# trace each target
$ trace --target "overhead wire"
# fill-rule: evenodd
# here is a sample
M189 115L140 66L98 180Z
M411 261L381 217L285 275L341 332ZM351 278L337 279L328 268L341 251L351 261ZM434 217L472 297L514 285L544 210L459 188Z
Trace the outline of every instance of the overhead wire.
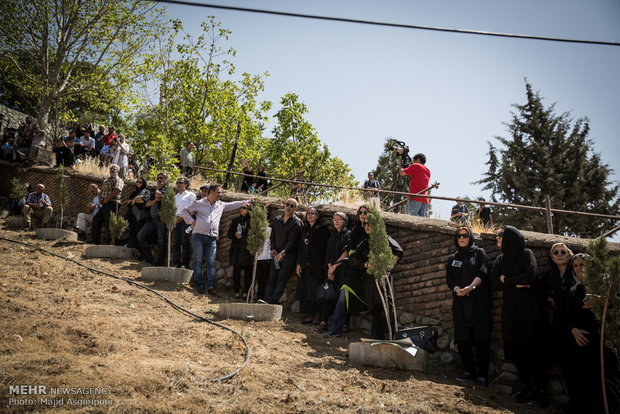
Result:
M244 345L246 350L246 357L242 365L233 371L223 376L211 380L211 382L220 382L231 378L238 374L242 369L246 367L250 359L250 348L245 338L238 332L231 328L214 321L201 316L187 309L176 303L164 295L147 286L128 278L112 274L86 265L78 261L47 250L41 247L21 241L11 239L0 236L0 240L23 245L61 259L72 262L77 265L87 269L93 272L99 273L109 277L124 281L131 285L144 289L153 294L159 297L176 309L200 320L216 326L223 329L231 332L240 338Z
M347 23L389 27L405 29L410 29L443 32L474 35L498 37L532 40L585 44L612 46L620 46L620 42L577 39L506 33L489 31L461 29L441 27L406 24L376 21L339 17L326 16L298 13L270 10L242 7L203 3L181 0L151 0L158 3L162 3L206 8L262 14L318 20Z

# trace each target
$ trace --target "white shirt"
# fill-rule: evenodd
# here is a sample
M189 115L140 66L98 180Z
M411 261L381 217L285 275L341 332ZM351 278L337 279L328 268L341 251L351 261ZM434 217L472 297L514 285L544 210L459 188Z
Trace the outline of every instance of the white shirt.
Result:
M80 139L80 142L85 148L90 149L94 149L95 147L95 142L94 138L91 137L87 138L84 136L83 135Z
M271 259L270 254L271 249L270 244L270 237L272 229L273 228L269 227L267 228L268 232L267 237L264 245L263 250L258 257L258 260L269 260Z
M129 145L126 143L122 143L115 148L113 158L111 163L116 164L120 167L118 168L128 167L128 161ZM121 146L124 151L125 152L121 151Z
M182 216L181 212L185 208L194 202L197 198L194 192L186 190L181 193L177 193L175 196L175 201L177 209L176 216Z

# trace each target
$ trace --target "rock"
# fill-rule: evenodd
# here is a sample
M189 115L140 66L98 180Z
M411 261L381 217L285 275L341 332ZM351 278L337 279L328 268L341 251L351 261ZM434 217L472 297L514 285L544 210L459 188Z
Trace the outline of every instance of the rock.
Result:
M300 309L300 302L301 301L297 300L291 305L290 311L295 313L299 313Z
M454 352L458 352L458 348L454 341L454 339L452 339L452 341L450 343L450 350Z
M408 312L401 312L400 316L399 317L399 321L401 325L407 325L412 323L416 320L416 316L415 315Z
M418 371L423 372L427 370L428 364L428 354L422 349L418 349L415 357L401 347L390 343L379 343L361 342L351 342L348 348L348 358L350 362L365 365L380 367L384 367Z
M416 323L420 326L435 326L440 324L440 321L436 319L424 316L419 316Z
M229 279L232 278L233 273L234 269L233 266L229 266L225 268L225 277Z
M216 272L216 279L225 278L226 274L225 270L220 268Z
M0 210L0 219L6 219L9 215L9 211L7 210Z
M68 241L77 241L78 237L77 233L67 230L55 228L40 228L36 230L36 237L39 239L48 240L52 240L65 239Z
M513 373L517 373L516 366L515 368L514 364L507 362L506 362L502 364L501 369L503 371L511 372Z
M133 258L137 253L138 250L122 246L104 245L93 245L95 246L90 246L85 249L84 256L88 258L107 258L128 259Z
M282 313L282 305L262 304L232 303L223 303L220 304L218 313L220 317L225 318L247 320L250 315L253 321L273 321L280 320Z
M443 349L447 348L450 344L450 337L446 335L442 335L444 336L440 336L437 341L437 346L440 348L438 349Z
M440 355L440 360L442 364L446 365L450 364L454 361L454 357L452 353L450 352L442 352Z
M515 381L519 380L519 376L515 373L507 371L505 371L500 374L502 377L500 378L504 381Z
M218 260L216 260L215 263L215 267L216 269L220 269L222 266L221 267L221 262Z
M141 277L143 280L154 281L164 281L182 283L188 283L192 277L193 271L188 269L172 267L152 267L143 267L141 273Z

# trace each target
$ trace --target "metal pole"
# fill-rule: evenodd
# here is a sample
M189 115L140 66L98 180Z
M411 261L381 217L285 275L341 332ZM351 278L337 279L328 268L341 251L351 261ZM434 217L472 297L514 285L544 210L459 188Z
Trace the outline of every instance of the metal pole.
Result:
M544 197L545 203L546 218L547 230L548 234L553 234L553 227L551 209L551 205L550 196L546 193Z
M603 234L600 236L605 238L610 236L617 232L619 229L620 231L620 226L618 226L614 228Z
M225 180L223 186L224 189L227 189L230 177L234 164L235 157L236 155L236 151L238 146L238 142L241 130L240 123L240 121L238 121L235 140L231 156L230 162L227 169L226 174Z

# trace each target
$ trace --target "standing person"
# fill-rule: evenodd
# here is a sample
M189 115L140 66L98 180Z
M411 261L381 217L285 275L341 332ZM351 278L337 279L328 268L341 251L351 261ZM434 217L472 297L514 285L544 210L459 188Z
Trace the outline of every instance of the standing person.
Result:
M192 226L193 230L192 240L193 252L193 283L196 283L198 293L205 293L205 283L202 272L202 266L203 256L206 260L207 274L206 291L211 294L215 294L216 282L216 276L215 261L220 221L223 213L229 211L239 208L244 204L250 202L249 200L230 202L224 202L220 201L222 189L220 184L211 184L208 188L206 197L195 201L187 207L182 210L182 216L186 223Z
M369 191L368 193L369 197L369 201L370 205L380 211L380 196L379 192L375 191ZM368 174L368 180L364 184L364 188L372 188L381 189L380 184L378 180L374 178L374 174L370 171Z
M486 228L489 229L493 227L493 217L490 208L486 207L484 203L480 203L479 207L476 214L476 218L480 220L481 224ZM480 196L479 201L485 201L485 199Z
M86 213L82 212L77 214L76 225L76 229L81 239L86 240L90 237L92 221L94 217L101 207L99 199L100 190L96 184L92 183L88 187L88 191L92 199L86 206Z
M102 142L103 138L106 134L105 133L105 127L101 124L98 129L98 133L94 136L95 142L95 153L98 155L103 147L103 143Z
M540 308L536 291L536 281L537 264L533 252L525 247L525 239L522 233L514 227L507 225L497 234L497 246L501 248L502 253L496 259L493 271L493 283L503 290L503 298L501 315L503 344L506 359L513 362L517 370L522 383L522 389L516 394L515 401L521 403L536 400L540 408L549 406L549 400L546 390L545 364L539 359L544 347L541 329L541 321Z
M269 278L266 289L265 296L265 302L273 304L277 304L283 294L291 274L295 271L296 265L297 253L301 232L303 225L302 221L294 214L298 204L294 198L289 198L285 203L285 207L284 214L275 218L271 225L272 229L270 240L271 250L270 254L273 260L271 265Z
M145 205L150 199L150 194L147 187L147 182L145 178L141 177L136 179L136 190L130 194L127 204L128 209L125 218L129 224L129 237L126 245L131 248L139 248L139 243L137 237L138 233L142 228L146 220L147 212Z
M454 241L457 251L450 256L446 265L446 283L453 293L452 309L455 333L454 340L458 348L464 367L464 373L455 379L462 382L475 379L477 386L486 387L488 380L488 369L490 357L490 349L492 318L492 306L489 270L487 256L485 250L476 246L471 228L467 226L459 226L456 231ZM477 365L474 357L473 348L476 349Z
M431 172L425 165L426 161L426 155L419 153L413 157L413 163L404 169L399 164L399 174L402 176L407 175L411 176L409 187L409 193L416 194L427 188L430 180ZM429 200L427 197L417 196L409 196L409 200L407 204L407 212L413 216L428 217L428 212ZM427 191L422 195L428 195Z
M29 193L26 199L22 212L29 230L32 228L31 216L33 215L41 220L41 227L46 227L49 219L53 211L51 201L48 195L44 193L45 187L43 184L37 184L34 192Z
M232 240L231 246L229 252L229 258L230 262L233 266L233 285L234 293L233 295L235 299L240 299L241 281L241 272L244 271L243 298L245 301L251 282L253 263L253 257L247 249L247 238L250 227L250 203L244 203L240 209L240 215L234 218L231 222L229 229L227 233L227 237Z
M176 267L181 267L190 268L190 235L186 231L189 226L183 219L182 215L182 211L196 200L196 196L194 192L189 190L189 180L184 177L179 177L176 182L177 190L175 197L175 202L177 210L176 224L172 232L172 264Z
M102 144L102 148L107 145L110 146L114 138L118 138L118 134L117 136L114 131L115 131L114 127L110 126L108 129L108 134L104 135L102 138L101 142Z
M323 278L323 281L328 281L334 284L339 294L337 300L327 300L321 302L321 308L320 323L317 329L321 332L326 331L328 326L328 322L341 295L342 280L344 276L345 268L341 259L348 257L350 247L350 230L346 229L345 225L347 220L346 214L342 212L335 212L332 219L334 229L331 234L328 240L326 254L326 263L327 271ZM331 326L334 333L329 336L335 336L342 333L342 325L344 322L344 317L342 320L334 321L338 326Z
M192 151L195 145L191 142L188 142L185 149L184 147L179 153L179 161L181 169L181 173L188 176L191 176L193 172L194 160L194 156Z
M365 204L359 206L356 215L356 221L351 230L351 247L354 248L364 239L366 239L368 236L364 226L367 221L369 211L369 207Z
M166 258L167 248L167 237L166 226L161 220L159 213L163 196L167 190L167 176L161 171L157 176L157 181L156 188L149 194L149 200L144 204L147 211L146 220L142 228L139 232L137 236L138 241L142 255L143 260L147 262L152 263L156 266L164 266ZM150 237L154 232L157 236L158 252L157 257L154 262L149 242Z
M466 205L463 204L462 200L457 198L457 204L452 207L450 220L454 222L461 225L468 225L469 221L469 211Z
M130 149L128 144L125 141L124 135L119 135L118 138L113 140L114 145L112 163L119 165L119 176L123 179L125 178L128 168L128 154Z
M268 182L266 174L264 170L264 166L260 165L258 168L258 171L257 176L264 177L266 178L257 178L255 184L255 191L258 192L262 192L267 190Z
M296 291L296 297L300 302L300 312L305 314L305 318L302 321L303 324L313 324L317 325L320 321L319 305L317 301L317 291L321 282L324 277L324 267L327 243L329 236L329 230L327 225L319 223L319 217L318 210L314 207L309 207L306 213L306 220L302 230L300 243L297 258L296 272L298 276L298 281Z
M102 225L104 224L108 227L107 238L109 243L111 236L109 230L109 222L111 214L116 214L121 200L121 193L124 186L124 182L118 175L119 167L113 163L109 168L110 176L102 182L99 198L101 203L101 207L97 214L94 216L92 226L92 244L98 244L101 242L100 238Z
M241 192L244 193L248 193L253 192L253 187L254 177L247 176L250 175L254 175L253 171L252 170L246 160L243 160L243 172L243 173L247 175L244 175L243 178L241 185Z

